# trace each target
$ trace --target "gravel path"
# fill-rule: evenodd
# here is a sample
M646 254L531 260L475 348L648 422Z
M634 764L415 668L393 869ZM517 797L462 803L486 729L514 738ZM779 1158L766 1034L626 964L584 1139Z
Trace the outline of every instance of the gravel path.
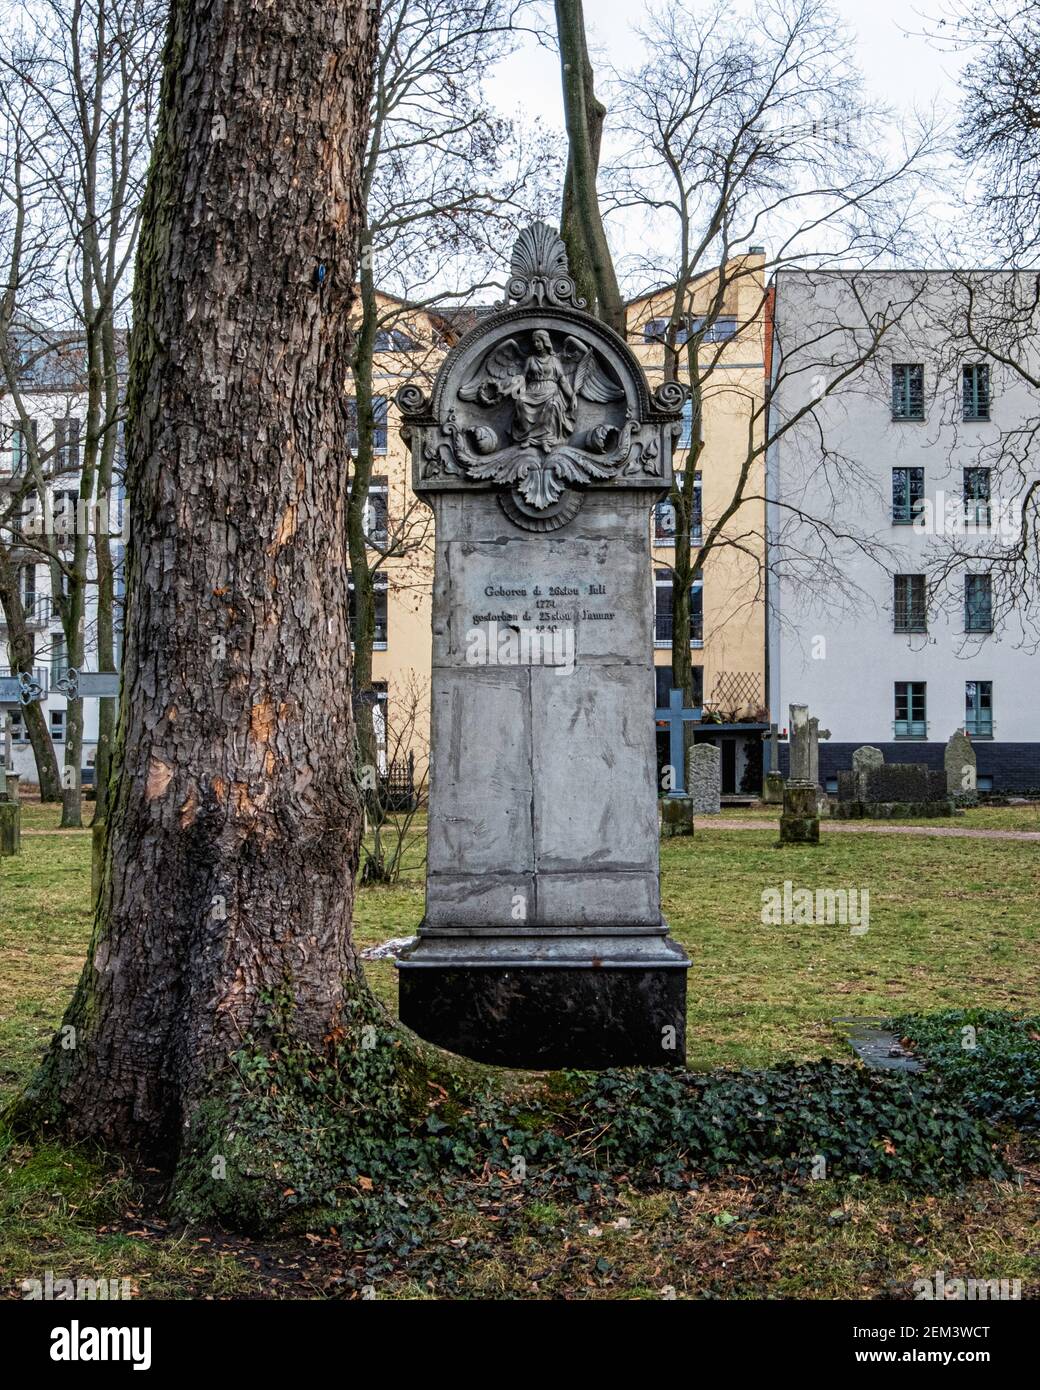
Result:
M908 835L1000 840L1011 840L1040 842L1040 832L991 829L979 829L936 826L891 825L856 821L837 821L827 818L821 818L821 831L832 833L868 833L886 835ZM725 820L714 818L696 818L694 825L698 828L748 831L753 830L771 830L779 832L779 820Z

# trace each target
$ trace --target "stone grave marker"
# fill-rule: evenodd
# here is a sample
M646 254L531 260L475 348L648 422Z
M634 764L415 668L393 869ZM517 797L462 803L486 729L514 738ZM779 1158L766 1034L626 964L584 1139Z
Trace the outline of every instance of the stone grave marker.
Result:
M978 804L977 781L977 756L969 738L963 730L957 730L948 741L944 755L944 762L948 793L958 806L973 806Z
M507 289L510 302L479 322L444 359L428 399L417 384L401 387L402 433L411 446L414 490L432 507L435 524L431 745L426 909L414 946L399 958L400 1014L406 1025L443 1047L492 1064L540 1068L682 1063L687 960L661 918L655 742L649 509L667 492L685 392L673 383L651 390L629 346L578 302L562 242L553 229L538 223L517 238Z
M687 784L694 814L706 815L721 814L721 753L718 745L708 742L694 743L688 751L687 766Z

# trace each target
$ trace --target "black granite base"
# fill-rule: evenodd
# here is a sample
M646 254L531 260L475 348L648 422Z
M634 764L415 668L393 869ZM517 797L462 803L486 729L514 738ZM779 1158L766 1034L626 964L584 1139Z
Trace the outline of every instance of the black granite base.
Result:
M592 1069L632 1065L669 1066L685 1064L685 1014L686 970L681 968L443 968L403 966L400 970L399 1007L401 1021L428 1041L482 1063L526 1069Z

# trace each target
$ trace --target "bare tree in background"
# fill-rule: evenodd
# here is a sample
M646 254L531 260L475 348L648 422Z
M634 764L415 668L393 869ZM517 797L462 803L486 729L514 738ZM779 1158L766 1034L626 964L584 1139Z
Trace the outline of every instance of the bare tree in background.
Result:
M116 670L116 564L109 521L115 515L125 375L125 333L133 262L158 89L159 55L167 6L159 0L45 0L42 4L21 8L19 25L0 57L0 103L8 141L14 138L16 155L6 168L2 195L18 235L5 239L7 290L0 324L3 383L13 402L24 441L26 477L43 507L59 477L72 503L72 525L38 528L34 544L50 571L52 600L60 616L69 667L81 668L85 658L87 588L97 585L97 669ZM85 386L75 441L56 433L47 441L32 424L32 403L25 389L27 368L78 352ZM72 699L67 710L62 825L80 826L83 703ZM96 780L99 818L104 819L115 721L115 701L100 701Z
M942 47L969 55L961 76L961 108L956 152L978 182L978 205L987 239L1000 258L1010 257L1020 264L1031 264L1040 248L1040 8L1030 0L982 0L969 4L958 0L930 25L930 36Z
M961 77L961 106L956 150L969 194L962 239L982 243L985 269L952 271L932 325L937 377L949 385L941 415L956 435L960 457L966 448L974 450L973 466L986 481L988 499L964 497L961 478L951 478L952 516L969 522L982 507L987 525L945 526L929 549L931 592L957 604L970 574L989 574L993 625L1011 640L1040 646L1040 471L1036 463L1040 434L1040 277L1035 273L1040 245L1040 8L1023 0L983 0L970 6L957 0L929 28L938 46L968 55ZM961 387L965 372L977 367L986 373L986 421L971 421Z
M372 713L372 655L376 629L375 584L380 572L389 585L427 584L431 538L428 508L410 495L384 517L385 526L373 533L370 496L378 435L385 448L387 400L375 388L375 374L430 380L455 334L438 309L491 290L488 274L499 265L520 217L533 211L547 172L547 143L537 135L525 137L491 108L485 90L494 65L512 48L531 8L528 0L390 0L384 5L363 179L365 214L359 262L359 304L351 369L354 392L349 532L359 744L363 767L373 771L378 761ZM378 787L366 798L370 817L377 823L381 815ZM370 859L368 877L379 877Z
M677 380L689 391L688 450L669 497L674 513L672 682L693 702L691 584L711 554L742 549L757 568L758 581L745 602L764 603L765 456L773 444L836 392L851 388L915 297L909 286L879 316L868 295L855 298L860 310L838 350L834 324L808 325L800 343L775 344L771 389L798 377L800 406L786 418L771 408L763 375L726 372L735 355L755 363L771 345L762 341L771 274L791 265L814 269L882 265L898 251L909 229L909 209L931 141L927 132L908 140L897 158L886 160L878 133L883 113L868 105L852 62L852 40L822 0L774 0L751 15L734 16L730 6L677 4L651 22L645 35L648 59L614 83L611 98L627 148L612 167L611 200L617 212L645 216L645 240L652 249L632 263L642 282L661 287L669 309L657 327L664 379ZM699 541L691 542L698 461L707 443L708 404L746 421L746 435L729 500L705 520ZM792 510L799 572L815 549L814 580L824 579L831 522L781 498L775 505ZM837 494L860 469L822 436L817 453ZM834 567L839 592L848 597L839 568ZM861 543L877 551L875 539L863 535Z
M949 271L932 293L927 336L933 345L931 371L937 385L935 415L942 437L936 439L938 457L951 460L949 484L922 522L932 539L927 551L930 588L935 605L955 609L967 603L966 592L973 576L988 576L988 596L978 630L999 632L1009 640L1038 649L1040 640L1040 277L1035 270L989 269Z

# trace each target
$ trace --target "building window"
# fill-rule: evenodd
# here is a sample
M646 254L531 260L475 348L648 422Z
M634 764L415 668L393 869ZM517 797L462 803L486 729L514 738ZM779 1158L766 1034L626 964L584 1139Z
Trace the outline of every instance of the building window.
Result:
M895 575L894 580L894 627L896 632L914 633L927 631L927 602L926 581L924 575Z
M674 630L673 617L673 585L672 572L664 569L655 570L655 646L671 646ZM700 646L703 642L703 582L699 571L691 584L690 597L690 645Z
M384 455L387 451L387 409L387 398L376 394L373 398L373 413L374 417L372 445L374 455ZM356 398L347 398L346 405L348 418L347 443L352 454L356 454L358 447L357 408Z
M703 342L719 342L728 341L735 337L737 330L737 321L735 317L719 315L704 329L704 318L694 318L692 328L693 333L704 331Z
M969 736L981 738L993 738L993 681L968 681L965 685L965 731Z
M990 380L988 364L968 364L962 368L963 421L988 421L990 417Z
M647 321L643 327L643 339L646 344L664 344L669 322L668 319L655 318Z
M992 631L992 593L991 576L987 574L981 575L965 575L964 625L967 632L983 633Z
M388 486L386 477L372 477L364 511L364 526L366 538L372 546L385 550L388 544Z
M372 576L374 607L374 629L373 650L387 651L388 641L388 577L384 572L378 571ZM352 634L356 627L356 613L355 590L353 580L349 577L348 584L349 616Z
M402 330L394 328L377 329L374 339L373 350L377 352L411 352L416 350L418 346L417 342Z
M58 490L53 494L53 518L54 534L60 536L70 536L76 534L79 497L79 490Z
M35 445L37 438L37 422L33 420L28 420L28 430L23 430L20 425L12 425L11 430L11 473L20 473L29 465L29 448L30 440Z
M682 408L681 431L678 442L680 448L687 449L691 448L693 427L693 404L691 399L687 399L684 403Z
M670 693L673 683L672 666L655 666L655 688L656 708L667 709L669 705ZM693 702L691 707L699 709L703 706L703 666L692 666L693 686Z
M9 711L11 737L13 743L23 743L27 741L27 735L24 727L22 714L20 710Z
M924 420L924 384L922 364L893 364L892 369L892 416L894 420Z
M57 473L61 473L78 470L80 465L80 421L78 417L65 417L53 419L54 441L54 456Z
M42 597L37 595L36 586L36 572L37 568L35 564L28 564L21 569L20 595L26 620L32 622L46 620L46 606Z
M655 504L654 517L654 543L658 545L674 545L676 530L676 518L674 506L670 500L665 499ZM699 546L702 542L702 489L701 472L695 472L690 523L690 543ZM680 490L683 486L683 473L676 472L676 485Z
M924 738L927 733L926 708L926 682L895 682L894 691L895 701L894 737L899 738Z
M50 675L50 682L52 687L56 686L58 681L64 676L68 667L66 646L64 637L56 635L51 640Z
M924 497L924 467L899 467L892 469L892 519L894 524L912 524Z
M964 467L963 472L963 490L966 520L969 524L988 528L990 524L991 478L991 470L987 467Z
M54 742L63 742L65 738L65 710L52 710L50 713L50 731L51 737Z

